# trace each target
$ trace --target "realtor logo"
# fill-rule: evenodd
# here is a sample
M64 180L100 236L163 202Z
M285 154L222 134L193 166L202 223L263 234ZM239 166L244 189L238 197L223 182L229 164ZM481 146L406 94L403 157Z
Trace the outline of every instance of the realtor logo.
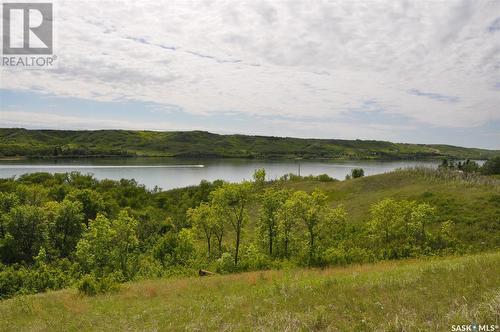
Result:
M3 54L21 54L25 55L30 54L53 54L53 12L52 3L3 3Z

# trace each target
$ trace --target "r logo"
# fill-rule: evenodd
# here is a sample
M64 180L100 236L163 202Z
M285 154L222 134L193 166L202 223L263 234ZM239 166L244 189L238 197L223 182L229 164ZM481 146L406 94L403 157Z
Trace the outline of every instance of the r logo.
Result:
M3 3L3 54L52 54L53 50L53 12L52 3Z

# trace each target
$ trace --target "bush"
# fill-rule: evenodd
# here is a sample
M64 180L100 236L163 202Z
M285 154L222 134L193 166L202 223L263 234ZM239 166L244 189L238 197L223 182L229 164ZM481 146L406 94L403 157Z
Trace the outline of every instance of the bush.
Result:
M487 175L495 175L500 174L500 157L495 157L485 162L481 169L481 173Z
M267 255L259 251L259 250L254 244L250 244L243 252L241 259L241 263L238 267L239 269L248 270L256 270L269 269L271 265L271 261Z
M216 261L217 263L217 272L220 273L229 273L234 272L236 271L236 267L234 263L234 258L232 254L227 252L226 252L221 255L221 257Z
M321 174L316 177L318 181L323 182L331 182L335 180L335 179L326 174Z
M356 178L363 177L364 175L364 170L361 168L355 168L351 170L351 176L352 178Z
M322 256L322 260L323 264L330 265L346 265L356 263L360 264L362 263L373 262L374 260L371 253L365 249L356 247L348 248L337 248L333 247L328 249L324 252Z
M96 295L99 291L99 289L97 281L93 275L85 275L85 276L81 278L79 282L77 283L77 287L80 293L81 293L88 296L92 296Z
M77 288L81 294L89 296L94 296L98 294L102 294L104 293L117 291L119 288L119 284L112 275L109 275L101 278L97 278L91 274L87 274L81 278L77 284Z

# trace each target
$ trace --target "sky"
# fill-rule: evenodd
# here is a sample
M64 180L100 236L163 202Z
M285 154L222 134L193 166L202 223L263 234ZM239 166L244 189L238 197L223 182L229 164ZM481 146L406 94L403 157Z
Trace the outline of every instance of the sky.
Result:
M156 1L54 1L54 52L57 56L57 66L52 69L31 70L0 67L0 127L72 129L204 130L225 134L237 133L280 136L386 140L396 142L449 144L500 150L500 1L425 1L381 1L377 0L331 1L281 0L267 1Z

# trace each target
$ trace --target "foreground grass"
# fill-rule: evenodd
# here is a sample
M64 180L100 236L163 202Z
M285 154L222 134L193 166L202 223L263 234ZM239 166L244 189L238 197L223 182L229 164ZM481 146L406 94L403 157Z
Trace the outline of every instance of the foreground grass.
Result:
M80 296L75 290L66 290L16 298L0 302L0 331L93 331L138 330L142 331L201 330L322 330L345 331L450 331L452 324L467 324L473 322L500 325L500 252L477 255L434 259L384 262L376 264L319 270L301 270L256 272L214 277L143 281L124 285L118 293L93 297Z

